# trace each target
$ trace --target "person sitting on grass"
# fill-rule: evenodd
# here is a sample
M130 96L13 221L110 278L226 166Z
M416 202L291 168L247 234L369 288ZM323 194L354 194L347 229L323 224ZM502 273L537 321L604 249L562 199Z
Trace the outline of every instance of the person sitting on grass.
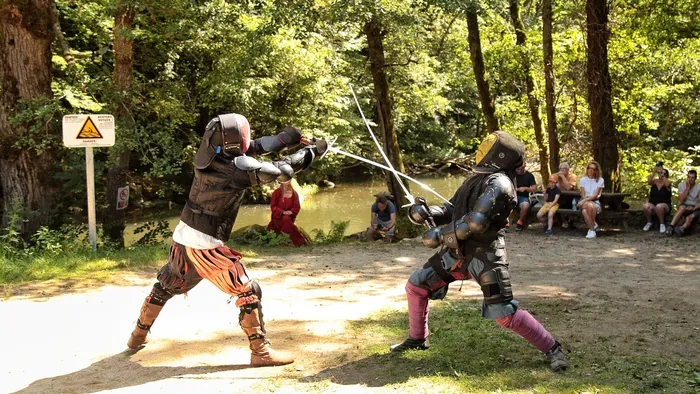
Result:
M306 244L306 240L295 224L296 218L300 211L300 203L298 194L294 190L290 181L280 181L280 187L273 192L270 205L271 209L271 219L267 227L268 231L273 231L278 235L282 233L289 235L291 241L294 246L300 246Z
M672 235L683 236L691 227L693 223L700 215L700 184L696 183L697 179L697 172L694 170L689 170L687 177L687 181L678 185L679 195L679 208L666 232L668 236Z
M544 216L547 215L547 225L545 233L548 237L553 235L552 229L554 217L555 214L559 208L558 202L561 195L561 191L557 185L559 178L555 173L549 177L549 184L545 192L545 204L540 209L537 214L537 218L540 222L544 222L545 220Z
M653 214L656 214L660 225L659 230L662 234L666 232L665 220L671 209L671 183L669 179L669 171L663 168L663 162L658 162L655 167L653 172L648 176L647 181L650 186L649 198L648 202L644 204L643 209L647 222L643 229L645 232L650 230L653 225ZM658 178L654 178L658 175Z
M516 187L517 197L517 206L520 211L515 230L520 231L528 225L528 217L530 205L530 193L533 193L537 191L537 184L534 175L525 169L525 162L515 170L514 183Z
M375 203L371 207L371 223L366 232L366 240L376 240L382 238L387 243L391 243L394 236L396 220L396 207L386 196L381 194L377 195ZM384 231L384 236L380 233Z

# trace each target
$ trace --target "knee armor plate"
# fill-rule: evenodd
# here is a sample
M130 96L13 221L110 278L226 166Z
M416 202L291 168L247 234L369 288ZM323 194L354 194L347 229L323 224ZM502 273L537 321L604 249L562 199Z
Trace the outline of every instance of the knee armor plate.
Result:
M501 266L493 268L480 274L479 280L484 299L486 304L497 304L507 302L513 300L512 288L509 273L506 267Z

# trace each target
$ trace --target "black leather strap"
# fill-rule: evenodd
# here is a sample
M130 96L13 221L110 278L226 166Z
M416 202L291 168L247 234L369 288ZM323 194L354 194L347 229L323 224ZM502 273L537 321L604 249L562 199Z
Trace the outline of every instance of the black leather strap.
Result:
M449 251L446 249L438 253L437 253L430 258L427 263L443 281L447 284L453 283L456 279L444 268L442 258L443 255Z
M205 214L210 216L219 217L220 215L214 212L206 210L200 207L193 203L188 200L187 202L186 200L185 208L193 212L191 213L198 214Z

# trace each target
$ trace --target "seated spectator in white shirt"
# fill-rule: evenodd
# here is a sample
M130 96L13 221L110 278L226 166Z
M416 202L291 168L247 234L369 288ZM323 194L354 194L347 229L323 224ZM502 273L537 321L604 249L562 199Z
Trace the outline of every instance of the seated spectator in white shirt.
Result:
M579 180L579 184L581 192L581 198L576 205L582 209L584 220L589 229L586 238L596 238L596 232L600 228L596 222L596 216L603 210L599 200L601 194L604 187L604 180L601 175L600 165L595 161L590 161L587 166L586 175Z
M686 182L682 182L678 187L679 193L679 208L666 232L669 236L673 234L679 236L683 236L691 227L693 223L700 215L700 184L696 183L697 179L697 172L691 169L688 173ZM682 225L678 224L683 221Z

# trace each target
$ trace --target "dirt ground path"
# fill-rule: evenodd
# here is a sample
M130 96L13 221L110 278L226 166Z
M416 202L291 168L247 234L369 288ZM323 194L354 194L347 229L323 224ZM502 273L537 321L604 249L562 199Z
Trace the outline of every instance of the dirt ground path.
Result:
M321 387L305 378L345 363L357 356L364 342L348 329L348 321L366 318L383 310L405 310L404 285L408 275L433 253L415 241L396 245L360 244L294 249L284 256L262 255L246 260L250 273L264 284L264 308L269 336L275 348L294 351L298 361L286 367L248 368L247 342L237 325L237 309L212 285L205 280L186 297L176 297L169 301L153 328L148 345L137 353L125 351L125 345L142 301L152 285L155 272L119 273L115 284L63 283L41 283L15 289L16 295L0 301L0 338L4 338L0 360L0 392L45 393L127 392L131 393L180 392L331 391L335 392L392 391L387 388L327 383ZM508 235L507 243L516 297L564 343L575 349L603 341L615 344L615 351L690 361L700 359L700 299L697 295L700 279L700 238L696 236L679 239L638 232L627 234L607 233L594 240L586 240L580 232L568 232L546 239L537 227L521 233ZM461 291L451 287L448 299L480 298L479 289L467 281Z

